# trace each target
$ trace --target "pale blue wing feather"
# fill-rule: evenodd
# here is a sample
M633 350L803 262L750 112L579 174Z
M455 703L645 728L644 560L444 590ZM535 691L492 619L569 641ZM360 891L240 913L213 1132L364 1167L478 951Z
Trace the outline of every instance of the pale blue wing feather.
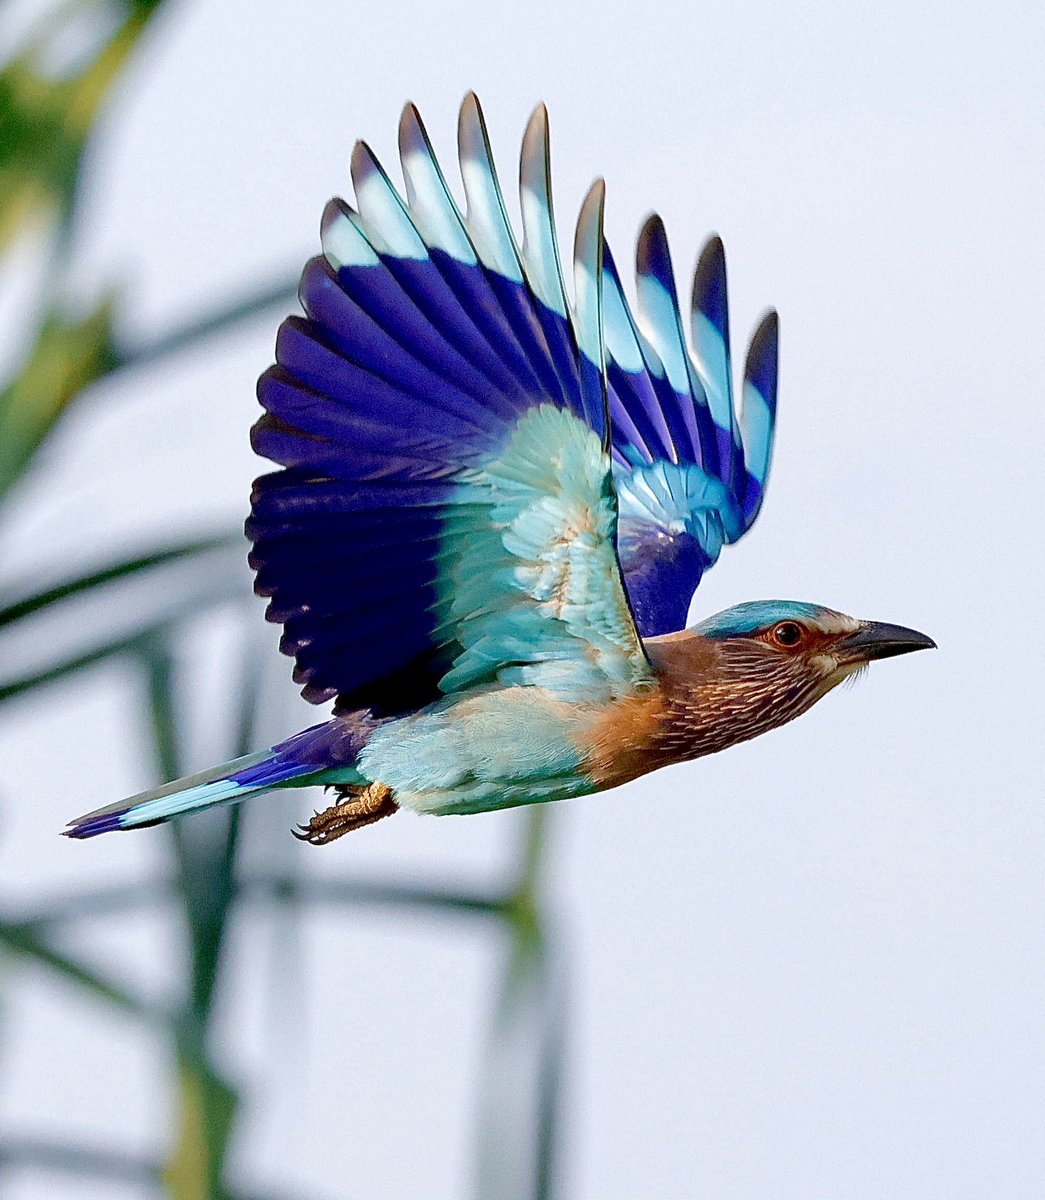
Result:
M547 110L542 103L534 110L525 132L520 159L520 203L524 235L522 258L527 281L537 299L561 318L566 319L569 306L563 279L554 219L551 185L549 135Z
M717 235L709 238L698 259L693 281L690 326L694 366L701 381L718 437L720 475L734 490L744 485L738 471L743 462L743 451L734 402L730 340L728 298L724 249L721 239Z
M521 263L496 172L486 124L477 98L471 92L462 104L458 128L459 158L467 205L466 221L470 237L484 265L497 274L518 284L523 281Z
M743 404L740 423L747 471L744 501L744 518L747 528L754 521L761 505L771 460L776 418L779 326L777 314L771 310L765 314L752 338L745 365Z
M594 429L605 429L608 440L604 342L602 308L603 222L605 186L602 180L596 180L583 202L576 230L574 261L575 298L574 315L574 331L580 355L580 377L582 408L589 425Z
M399 150L411 217L429 250L438 250L467 265L476 265L477 257L458 207L449 189L418 111L413 104L407 104L402 113L399 130Z

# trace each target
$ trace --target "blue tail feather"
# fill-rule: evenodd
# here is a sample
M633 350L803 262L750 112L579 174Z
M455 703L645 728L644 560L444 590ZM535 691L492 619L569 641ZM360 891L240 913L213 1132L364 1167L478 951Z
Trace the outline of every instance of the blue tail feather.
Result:
M276 752L269 751L240 758L196 775L177 780L84 815L74 820L64 832L66 836L82 840L112 831L146 827L189 812L236 802L295 780L305 783L304 777L317 774L317 765L289 762Z

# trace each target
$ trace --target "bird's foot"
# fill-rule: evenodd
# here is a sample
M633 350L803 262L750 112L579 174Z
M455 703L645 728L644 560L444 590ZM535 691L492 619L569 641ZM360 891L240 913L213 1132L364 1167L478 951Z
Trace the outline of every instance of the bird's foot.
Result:
M294 836L313 845L326 845L348 833L391 815L398 810L391 788L381 783L372 783L364 787L349 786L337 789L340 795L347 798L321 812L317 812L309 822L292 831Z

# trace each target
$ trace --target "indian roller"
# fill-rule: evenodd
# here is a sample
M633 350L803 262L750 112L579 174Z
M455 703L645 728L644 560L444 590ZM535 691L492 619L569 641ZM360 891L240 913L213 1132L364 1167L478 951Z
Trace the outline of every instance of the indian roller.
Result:
M256 585L308 702L335 702L331 718L273 747L85 815L65 831L74 838L136 828L289 787L325 786L337 801L300 828L299 837L320 845L396 812L467 814L574 797L615 787L656 769L719 751L791 721L871 661L935 646L930 637L900 626L856 619L820 605L776 600L740 604L686 628L691 598L704 573L752 527L762 503L773 443L777 395L778 317L771 309L758 323L747 352L740 398L734 394L723 245L711 236L697 261L687 322L679 302L664 226L653 214L637 239L635 303L629 300L603 233L604 183L596 180L581 207L574 243L572 300L553 217L547 112L539 105L528 122L519 159L521 229L510 222L479 101L469 94L460 110L458 141L465 205L454 200L415 106L405 107L398 131L405 192L397 190L366 143L357 142L350 162L356 207L333 198L322 215L321 253L305 266L299 293L304 316L289 316L279 329L274 364L260 377L253 449L280 467L256 480L247 527Z

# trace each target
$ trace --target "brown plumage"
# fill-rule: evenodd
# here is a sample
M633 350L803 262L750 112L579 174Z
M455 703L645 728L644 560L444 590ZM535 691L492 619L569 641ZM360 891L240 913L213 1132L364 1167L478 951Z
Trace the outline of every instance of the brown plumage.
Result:
M686 630L646 640L646 650L656 672L657 686L641 696L631 697L600 713L585 731L586 769L600 787L615 787L660 767L714 753L773 729L804 713L829 691L864 667L871 659L931 646L932 640L902 627L870 624L821 608L815 620L785 620L728 635L706 636L696 630Z

